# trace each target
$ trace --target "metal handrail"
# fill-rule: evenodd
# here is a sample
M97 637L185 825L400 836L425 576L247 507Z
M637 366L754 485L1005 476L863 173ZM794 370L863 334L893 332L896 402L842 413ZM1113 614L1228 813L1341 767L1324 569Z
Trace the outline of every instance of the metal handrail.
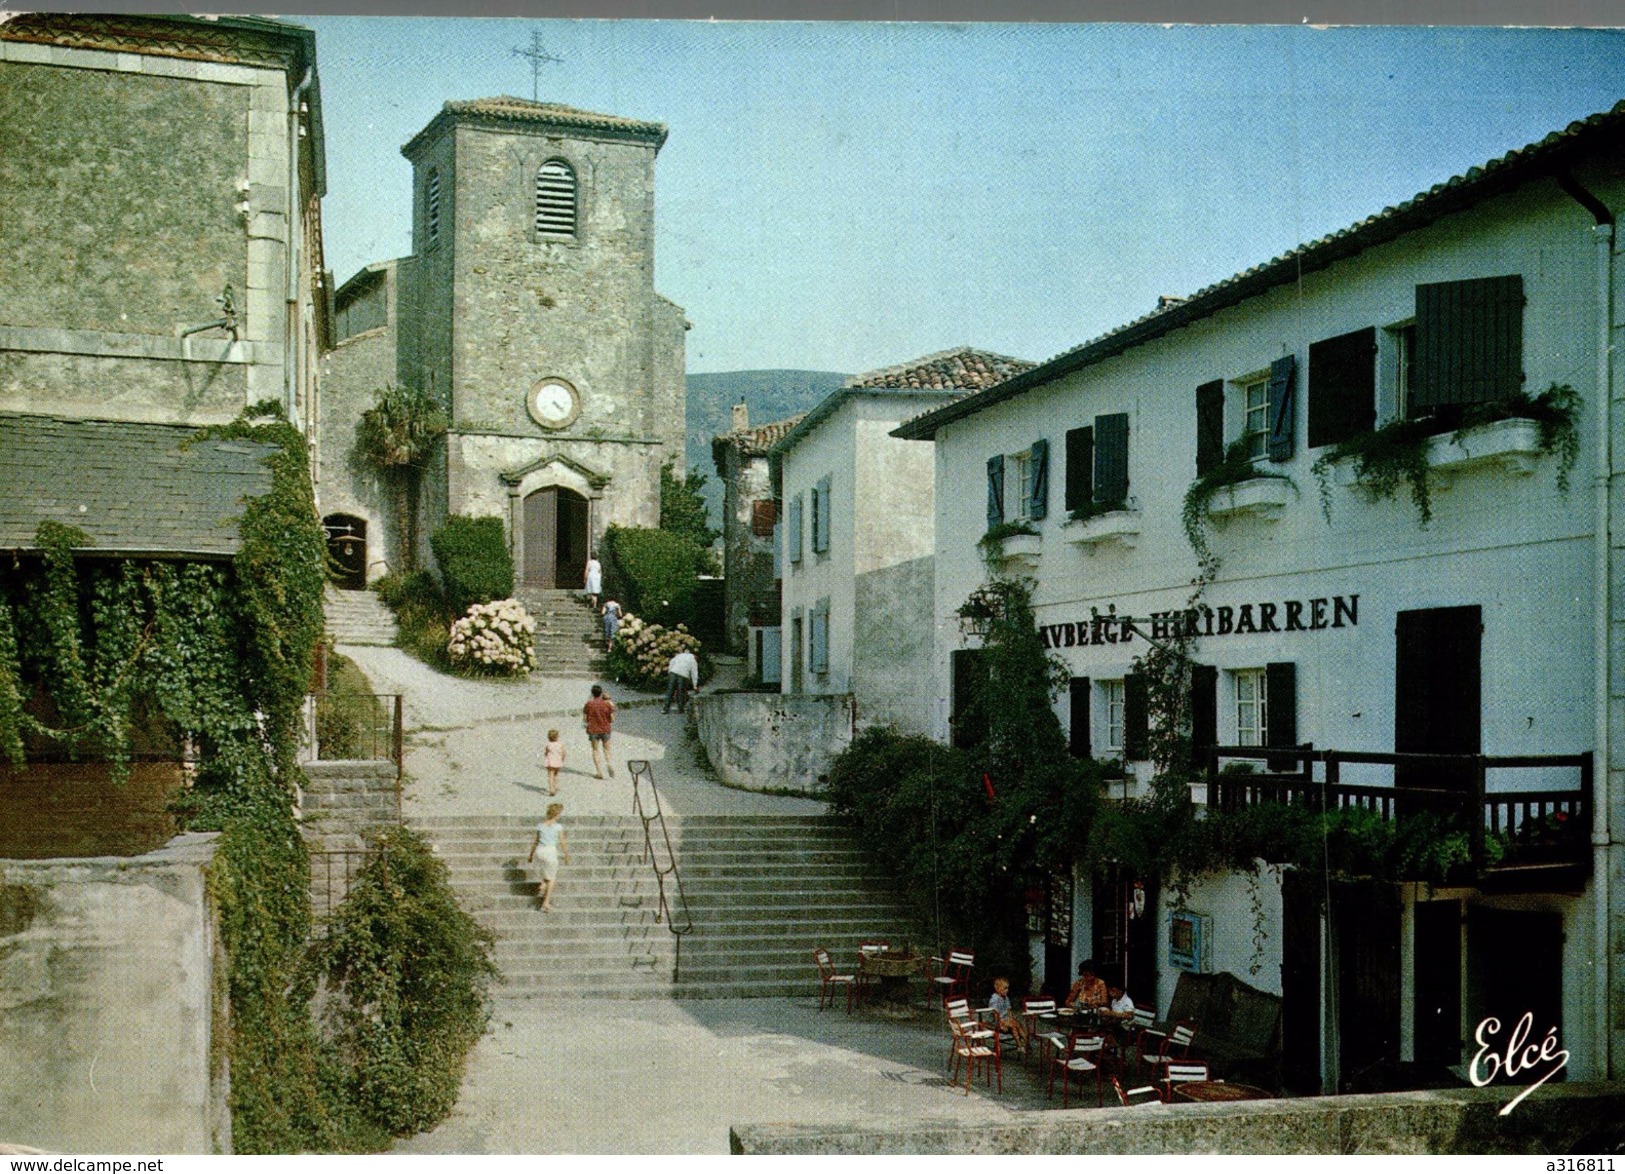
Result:
M678 871L675 853L671 842L650 760L628 760L627 764L633 783L633 813L641 820L644 836L644 849L641 859L652 866L657 883L658 892L657 925L663 921L675 938L677 950L673 973L674 982L679 977L682 936L693 931L694 927ZM656 857L651 827L658 822L667 856L667 865L663 868ZM680 907L683 924L678 926L673 905L667 896L666 879L668 875L672 880L676 903ZM644 781L647 785L653 806L652 814L644 809L641 785Z

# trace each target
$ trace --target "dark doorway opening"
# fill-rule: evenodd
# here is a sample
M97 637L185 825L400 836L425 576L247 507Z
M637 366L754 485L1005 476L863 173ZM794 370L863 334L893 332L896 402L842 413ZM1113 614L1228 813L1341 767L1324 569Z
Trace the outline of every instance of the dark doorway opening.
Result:
M1044 994L1057 998L1064 996L1071 982L1074 886L1070 869L1053 871L1049 876L1045 894L1047 901L1044 943L1044 970L1041 988Z
M323 526L326 533L329 577L336 587L347 590L362 590L366 585L367 551L367 524L364 519L350 515L333 514L323 518Z
M1470 1031L1476 1036L1477 1026L1493 1015L1501 1030L1486 1039L1501 1046L1495 1049L1504 1054L1509 1037L1525 1014L1532 1016L1526 1045L1539 1046L1553 1026L1557 1027L1559 1048L1563 1046L1562 1003L1562 967L1564 939L1561 914L1553 912L1508 910L1471 906L1468 917ZM1496 1080L1524 1084L1550 1071L1550 1064L1538 1064L1511 1077L1498 1072ZM1565 1074L1560 1072L1553 1080L1562 1080Z
M1368 882L1335 885L1332 891L1332 921L1337 954L1340 1089L1360 1084L1370 1070L1399 1063L1401 910L1398 896L1393 885Z
M1092 953L1099 975L1107 981L1122 984L1137 1006L1157 1006L1157 912L1155 895L1159 887L1154 877L1140 876L1121 864L1111 864L1095 875L1092 893Z
M1315 1096L1322 1092L1322 924L1319 879L1297 870L1286 870L1282 883L1283 916L1282 1007L1282 1077L1288 1091Z
M1462 960L1461 906L1458 901L1419 901L1414 908L1415 1017L1414 1028L1415 1061L1420 1064L1450 1067L1462 1062L1461 998Z
M578 589L583 588L588 549L589 508L587 499L567 488L549 487L530 494L524 501L524 582L528 587Z

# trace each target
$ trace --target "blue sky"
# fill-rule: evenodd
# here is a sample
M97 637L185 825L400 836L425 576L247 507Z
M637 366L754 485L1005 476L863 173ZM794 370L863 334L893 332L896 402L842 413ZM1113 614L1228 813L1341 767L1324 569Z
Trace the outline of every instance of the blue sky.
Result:
M671 133L656 168L656 289L687 310L689 371L796 368L859 372L961 344L1042 360L1149 311L1160 294L1186 294L1340 227L1625 98L1625 32L1590 30L1254 27L444 19L293 17L317 30L329 179L323 226L328 263L341 282L366 263L409 252L410 169L398 149L449 99L531 93L530 65L512 54L536 30L561 63L542 67L541 100L667 123Z

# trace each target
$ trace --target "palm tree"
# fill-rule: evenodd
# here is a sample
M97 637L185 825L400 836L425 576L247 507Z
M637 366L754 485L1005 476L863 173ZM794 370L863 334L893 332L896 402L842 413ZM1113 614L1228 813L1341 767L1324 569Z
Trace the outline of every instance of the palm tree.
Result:
M435 396L421 389L387 384L377 391L375 405L363 412L357 424L354 453L361 462L377 471L393 489L397 504L403 570L412 570L418 566L417 530L421 473L430 451L447 430L447 418Z

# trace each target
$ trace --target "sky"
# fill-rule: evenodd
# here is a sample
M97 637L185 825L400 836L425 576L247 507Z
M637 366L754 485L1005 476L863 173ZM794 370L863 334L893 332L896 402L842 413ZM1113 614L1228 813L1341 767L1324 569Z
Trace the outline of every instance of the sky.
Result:
M1625 32L1611 30L751 22L290 17L316 30L329 181L323 212L326 261L341 283L367 263L410 253L411 170L399 150L447 100L532 92L531 64L513 53L536 33L557 62L540 67L540 100L667 124L670 134L656 165L656 290L686 309L689 372L794 368L857 373L962 345L1040 361L1150 312L1160 294L1185 295L1354 222L1625 98Z

